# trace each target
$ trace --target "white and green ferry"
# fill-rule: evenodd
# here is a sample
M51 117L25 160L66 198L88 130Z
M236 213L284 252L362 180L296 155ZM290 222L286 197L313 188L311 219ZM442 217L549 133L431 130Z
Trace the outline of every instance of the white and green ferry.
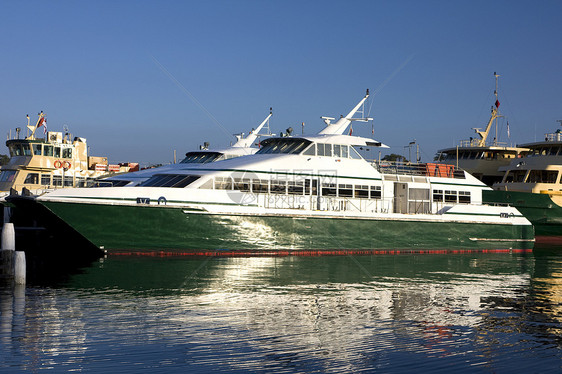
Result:
M385 147L380 142L367 138L341 134L341 128L355 119L347 115L314 136L274 137L261 141L261 148L256 154L205 164L186 164L179 168L155 173L149 179L134 187L105 187L68 189L53 191L35 198L17 196L10 199L52 230L74 230L98 247L110 252L163 252L204 255L345 254L392 250L419 251L505 250L532 249L534 241L533 226L514 207L482 205L482 191L490 188L469 174L450 165L428 164L392 164L366 160L357 152L357 147Z

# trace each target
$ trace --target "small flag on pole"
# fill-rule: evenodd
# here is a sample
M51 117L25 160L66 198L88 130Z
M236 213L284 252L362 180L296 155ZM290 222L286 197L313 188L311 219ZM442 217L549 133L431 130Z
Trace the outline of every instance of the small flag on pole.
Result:
M349 136L350 135L351 136L353 131L352 126L350 126Z

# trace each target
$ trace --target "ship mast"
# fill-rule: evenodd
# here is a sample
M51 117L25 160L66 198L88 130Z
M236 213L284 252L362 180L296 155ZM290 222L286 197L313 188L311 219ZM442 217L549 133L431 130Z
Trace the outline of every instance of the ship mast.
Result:
M319 134L338 135L343 134L349 125L354 121L363 122L367 122L372 120L372 118L353 118L353 117L357 112L361 112L364 117L365 109L361 109L369 96L369 91L367 88L366 95L361 100L346 116L341 116L335 124L330 122L336 118L330 117L321 117L327 125Z
M38 115L39 117L35 126L30 126L29 123L29 115L27 116L28 122L27 128L32 131L31 135L28 138L31 140L35 140L35 133L37 128L41 126L45 126L45 115L42 110Z
M497 136L498 138L497 129L497 123L498 118L503 117L503 116L499 114L499 106L500 104L498 98L498 79L500 75L494 72L495 80L495 88L494 92L495 98L495 102L491 110L491 115L488 123L484 131L480 131L480 128L473 128L480 138L477 142L477 146L482 147L486 147L486 140L489 134L492 125L495 121L496 125L494 143L492 144L497 145Z

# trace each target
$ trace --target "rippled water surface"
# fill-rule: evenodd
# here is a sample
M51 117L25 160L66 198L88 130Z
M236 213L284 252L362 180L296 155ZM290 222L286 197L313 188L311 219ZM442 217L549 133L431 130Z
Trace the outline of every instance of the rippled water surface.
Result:
M322 257L240 258L160 258L110 256L63 277L35 279L24 287L0 287L0 372L52 370L56 371L111 372L386 372L560 372L562 359L562 249L547 248L528 253L498 254L443 254Z

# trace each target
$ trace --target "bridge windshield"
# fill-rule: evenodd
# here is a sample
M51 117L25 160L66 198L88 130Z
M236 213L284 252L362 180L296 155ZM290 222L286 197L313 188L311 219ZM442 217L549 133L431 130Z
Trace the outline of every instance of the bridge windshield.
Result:
M207 163L217 161L224 155L219 152L187 152L185 158L179 163Z
M262 147L256 154L298 154L306 148L311 142L311 141L305 139L295 138L275 138L271 139L268 139L262 142Z

